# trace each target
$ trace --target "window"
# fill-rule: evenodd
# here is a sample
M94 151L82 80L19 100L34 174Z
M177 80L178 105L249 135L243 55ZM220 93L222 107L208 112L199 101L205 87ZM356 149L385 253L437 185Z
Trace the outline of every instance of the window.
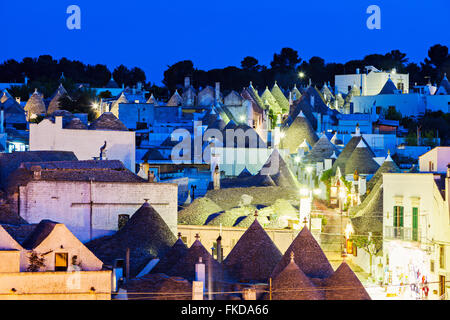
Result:
M429 170L430 172L434 171L434 165L433 161L429 161Z
M435 265L434 260L430 260L430 272L434 273L435 271Z
M392 113L396 112L396 110L395 106L389 106L388 109L388 111Z
M394 206L394 210L393 211L394 217L393 226L396 227L403 227L403 209L405 209L401 206Z
M439 249L439 257L440 261L439 264L441 269L444 269L445 267L445 246L441 245Z
M352 88L352 86L350 85L348 85L348 92L350 92Z
M185 245L186 243L187 245L187 236L182 236L181 239Z
M68 265L68 253L55 253L55 271L67 271Z
M376 109L376 114L381 114L382 108L381 106L377 106Z
M128 221L130 217L130 215L128 214L119 214L118 217L118 230L119 230L123 227L125 226Z
M445 300L446 298L446 277L442 275L440 275L439 278L439 295L441 300Z

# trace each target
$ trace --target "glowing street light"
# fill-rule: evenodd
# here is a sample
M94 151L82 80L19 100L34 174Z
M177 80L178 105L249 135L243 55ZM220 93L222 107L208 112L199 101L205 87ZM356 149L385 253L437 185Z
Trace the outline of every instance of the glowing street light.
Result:
M347 224L345 231L345 235L347 240L349 239L354 232L353 226L352 225L350 221Z
M298 78L302 78L301 79L305 77L305 75L301 70L298 75L300 77Z

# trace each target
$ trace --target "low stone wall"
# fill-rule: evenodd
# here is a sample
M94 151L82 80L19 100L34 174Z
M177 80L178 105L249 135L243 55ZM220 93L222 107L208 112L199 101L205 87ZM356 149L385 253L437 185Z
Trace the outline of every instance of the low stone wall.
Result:
M189 248L196 239L195 236L198 232L200 240L204 247L211 253L211 249L216 241L220 232L222 237L222 243L224 259L247 229L248 228L230 227L210 226L184 225L178 225L178 230L186 241ZM287 229L264 229L283 255L299 232L299 230Z
M111 271L81 271L79 272L28 272L6 273L0 273L0 300L111 300Z

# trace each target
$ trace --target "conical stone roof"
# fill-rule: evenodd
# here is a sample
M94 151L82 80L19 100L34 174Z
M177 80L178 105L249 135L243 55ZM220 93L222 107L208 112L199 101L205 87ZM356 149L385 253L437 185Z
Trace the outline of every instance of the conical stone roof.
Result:
M110 111L112 113L117 117L119 117L119 104L122 103L129 103L128 99L126 97L124 92L122 92L117 100L113 102L111 106Z
M266 86L266 88L265 90L261 96L261 98L265 106L269 105L269 108L276 114L281 112L283 110L282 109L278 102Z
M333 173L334 174L335 174L338 166L340 167L341 172L345 172L345 167L347 162L354 150L361 140L365 141L364 140L361 135L357 135L352 137L345 146L341 153L339 155L335 162L334 162L332 167ZM375 157L374 153L372 157Z
M47 114L51 114L57 110L61 109L60 108L60 106L59 99L65 95L67 95L67 92L64 87L60 84L48 106L47 110Z
M176 240L175 236L165 222L154 208L150 204L146 202L134 213L124 227L123 227L113 235L93 240L86 244L89 249L106 264L112 264L115 259L125 258L127 248L130 248L130 271L132 275L138 274L152 258L159 257L163 257L169 250Z
M353 271L351 269L346 262L343 262L329 279L326 280L327 287L325 291L325 296L326 300L371 300L371 299L364 287Z
M46 113L46 109L45 104L43 100L43 95L42 95L35 90L35 92L31 95L26 104L24 108L24 110L28 113L27 115L27 119L29 120L33 114L40 115L40 114L44 114Z
M295 262L299 267L308 277L324 279L332 275L333 271L332 267L324 253L315 239L307 227L304 227L297 236L286 251L283 257L274 269L271 276L272 278L276 278L281 271L291 262L290 253L294 252L295 257L294 258Z
M187 254L188 248L184 243L181 238L181 234L179 232L178 239L175 243L160 260L156 266L152 269L151 273L164 273L169 275L170 270L179 260Z
M166 105L169 106L179 106L183 104L183 100L181 96L179 94L177 90L175 92L169 100Z
M72 129L87 130L88 128L80 119L75 117L63 128L68 129Z
M286 131L285 136L282 140L282 144L283 148L287 148L291 154L296 153L300 145L305 138L310 145L314 145L319 139L316 134L307 118L306 118L301 111Z
M290 108L289 101L279 87L276 82L275 83L271 91L271 93L278 103L281 108L283 113L288 113Z
M353 151L351 155L348 159L345 166L345 174L353 174L356 170L358 174L374 174L378 170L380 166L378 164L373 158L374 157L373 153L363 140L361 140Z
M270 276L273 269L282 257L282 254L262 227L256 218L244 233L223 262L230 275L240 281L259 281L266 282Z
M333 154L334 153L338 154L339 152L335 145L330 142L325 134L323 134L319 140L316 143L305 157L305 160L312 163L321 162L325 160L323 159L329 159Z
M102 130L123 131L128 131L127 127L112 113L110 112L105 112L103 114L90 124L89 129L90 130Z
M277 186L289 188L293 188L297 186L295 178L277 149L274 149L266 162L262 168L257 175L264 176L269 176Z
M208 277L209 273L208 269L208 263L211 263L211 266L213 273L212 275L213 281L222 276L222 266L217 261L213 259L211 255L205 248L197 238L188 250L186 254L179 260L175 264L170 270L169 274L191 280L195 280L195 264L199 263L199 258L202 258L202 261L205 265L206 281L208 281Z
M400 173L401 171L400 169L392 159L389 154L386 159L383 163L375 173L373 177L369 180L367 184L367 188L368 190L372 190L378 181L382 181L382 177L383 173Z
M395 94L397 88L393 82L390 77L389 77L379 94Z
M272 281L272 300L323 300L323 294L319 291L305 274L294 261L294 255L291 251L291 259L289 263Z

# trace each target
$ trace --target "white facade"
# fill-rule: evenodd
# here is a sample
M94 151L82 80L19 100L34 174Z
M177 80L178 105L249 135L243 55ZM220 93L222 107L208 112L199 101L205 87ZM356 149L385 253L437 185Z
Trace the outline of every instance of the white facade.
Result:
M428 95L427 94L426 99L427 110L434 111L441 111L445 113L449 113L450 111L450 95Z
M419 168L420 172L437 172L444 173L447 171L447 167L450 163L450 147L437 147L424 154L419 157Z
M386 111L393 107L404 116L416 116L425 113L426 107L426 97L417 93L410 94L387 94L377 95L359 96L355 96L352 98L353 106L353 113L365 113L380 114L381 110Z
M359 88L362 96L378 95L382 89L389 77L389 76L396 86L399 89L403 87L403 93L409 93L409 74L400 74L391 72L372 71L367 74L365 73L341 75L335 75L335 84L337 92L335 93L347 94L352 86L355 85Z
M90 241L92 231L92 239L113 234L118 228L118 214L127 214L131 217L142 205L147 198L149 202L161 216L175 235L177 231L177 185L165 183L90 182L80 181L54 181L32 180L27 185L19 187L19 215L30 223L37 223L44 219L48 219L64 223L73 234L83 242Z
M429 299L448 298L443 290L445 285L448 294L450 285L441 283L450 279L450 231L448 195L449 195L448 183L449 177L446 178L446 190L443 195L435 181L440 176L429 173L411 174L403 174L385 173L383 177L383 250L385 266L385 281L394 286L403 283L414 283L421 284L425 279L428 283ZM416 293L410 292L412 297ZM409 286L404 290L410 290Z
M126 168L135 173L135 133L130 131L91 130L63 129L62 117L55 117L55 123L47 119L45 119L38 124L30 123L29 151L49 150L60 151L73 151L79 160L91 160L95 157L99 157L100 153L100 149L107 141L106 154L107 160L118 160L122 161Z

